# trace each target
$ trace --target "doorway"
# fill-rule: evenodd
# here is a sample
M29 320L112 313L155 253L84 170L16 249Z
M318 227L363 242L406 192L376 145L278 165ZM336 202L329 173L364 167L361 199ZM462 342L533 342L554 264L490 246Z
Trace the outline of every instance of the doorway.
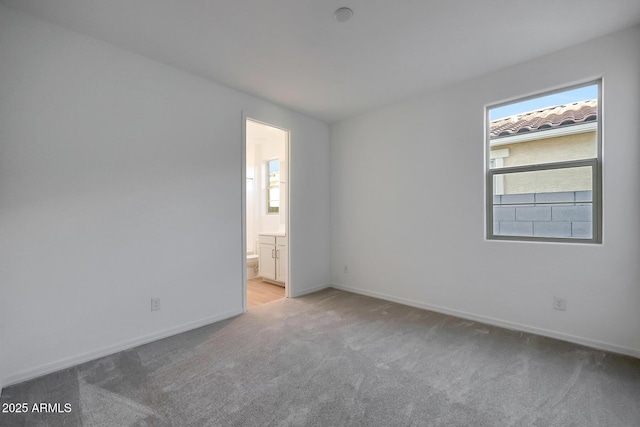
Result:
M244 204L243 225L244 266L243 277L243 297L244 311L289 296L289 211L288 207L289 185L289 131L248 117L244 117L244 149L243 198Z

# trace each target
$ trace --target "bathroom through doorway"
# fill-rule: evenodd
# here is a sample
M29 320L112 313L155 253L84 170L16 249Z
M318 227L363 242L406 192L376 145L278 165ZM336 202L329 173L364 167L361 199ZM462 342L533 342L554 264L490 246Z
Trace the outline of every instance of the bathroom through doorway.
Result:
M245 203L244 242L246 257L244 264L244 306L245 310L289 296L289 235L288 224L289 164L288 160L289 134L288 130L245 117L245 148L244 199Z

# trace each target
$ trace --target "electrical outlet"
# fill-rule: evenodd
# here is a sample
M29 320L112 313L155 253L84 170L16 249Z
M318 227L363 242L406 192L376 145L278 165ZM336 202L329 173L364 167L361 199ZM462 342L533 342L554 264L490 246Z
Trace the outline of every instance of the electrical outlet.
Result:
M160 310L160 298L158 297L154 297L156 298L151 298L151 311L155 311Z
M557 310L564 311L566 310L566 306L567 302L565 298L558 297L554 296L553 299L553 308Z
M343 270L345 274L348 273L348 266L346 265L345 264Z

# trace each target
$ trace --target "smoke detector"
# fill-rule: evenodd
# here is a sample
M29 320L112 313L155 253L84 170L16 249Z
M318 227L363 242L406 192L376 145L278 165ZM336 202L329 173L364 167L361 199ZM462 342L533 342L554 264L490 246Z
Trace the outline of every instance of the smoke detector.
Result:
M353 15L353 11L349 8L345 7L341 7L334 12L334 19L338 22L344 22L350 20Z

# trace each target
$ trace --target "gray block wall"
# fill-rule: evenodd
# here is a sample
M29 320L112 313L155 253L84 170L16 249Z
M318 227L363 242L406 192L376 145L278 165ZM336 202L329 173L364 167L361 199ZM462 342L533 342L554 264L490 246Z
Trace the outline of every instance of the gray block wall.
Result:
M535 193L498 195L494 196L493 221L494 235L564 238L592 238L592 191L577 191L571 192Z

